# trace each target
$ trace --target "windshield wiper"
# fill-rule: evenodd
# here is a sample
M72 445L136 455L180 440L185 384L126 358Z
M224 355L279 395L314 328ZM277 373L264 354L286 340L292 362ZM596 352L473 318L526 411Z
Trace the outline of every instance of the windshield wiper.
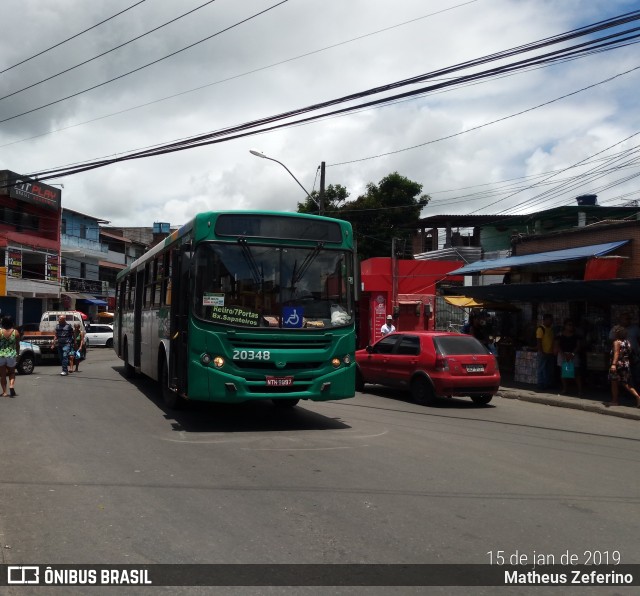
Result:
M292 288L303 278L310 266L317 257L324 246L323 242L319 242L312 252L309 253L302 263L300 267L297 271L294 264L294 270L292 274L291 285Z
M259 268L249 245L245 237L237 238L243 255L248 265L255 283L261 287L262 287L264 280L264 275L260 268Z

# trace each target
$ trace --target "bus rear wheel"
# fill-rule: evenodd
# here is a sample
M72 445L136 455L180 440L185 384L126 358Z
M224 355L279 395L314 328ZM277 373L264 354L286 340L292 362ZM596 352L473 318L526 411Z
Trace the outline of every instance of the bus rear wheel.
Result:
M128 378L133 378L135 375L135 369L128 361L128 344L125 342L123 349L123 356L125 371L125 376Z
M293 408L299 403L300 399L273 399L272 402L274 406L282 408Z
M183 405L184 401L176 391L172 391L169 387L169 373L165 358L161 357L159 365L161 368L159 376L160 390L160 395L166 407L173 410L180 409Z

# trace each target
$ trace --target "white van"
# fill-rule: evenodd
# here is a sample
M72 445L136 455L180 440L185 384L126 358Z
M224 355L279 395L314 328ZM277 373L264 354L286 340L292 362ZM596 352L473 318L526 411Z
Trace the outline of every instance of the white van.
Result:
M39 328L40 332L52 333L58 323L58 318L63 314L66 318L66 322L73 326L77 323L80 323L82 330L85 326L81 314L77 311L48 311L43 313Z

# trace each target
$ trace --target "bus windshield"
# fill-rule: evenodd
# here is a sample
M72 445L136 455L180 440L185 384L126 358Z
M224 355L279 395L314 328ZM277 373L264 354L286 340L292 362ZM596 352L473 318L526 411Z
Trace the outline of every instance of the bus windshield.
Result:
M325 249L320 242L314 247L301 247L249 244L241 237L236 243L205 242L198 246L195 256L195 291L193 295L193 312L197 318L221 324L244 327L313 328L329 328L353 324L353 272L351 268L351 252Z

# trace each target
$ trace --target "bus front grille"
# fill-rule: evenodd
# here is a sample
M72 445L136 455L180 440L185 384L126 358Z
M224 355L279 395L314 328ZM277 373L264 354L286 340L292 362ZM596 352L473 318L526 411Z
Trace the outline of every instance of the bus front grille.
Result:
M284 367L275 365L275 362L236 361L233 362L236 367L245 371L249 371L253 370L263 372L271 372L275 373L287 371L315 369L323 365L321 362L286 362Z
M333 340L329 337L306 337L302 338L288 337L274 337L262 338L257 336L253 336L249 338L235 337L229 337L229 342L232 347L236 349L264 349L268 350L273 349L294 350L298 351L303 350L310 350L327 349L331 344Z
M247 389L249 393L276 394L297 393L309 390L310 384L297 384L293 386L284 387L282 386L276 387L261 385L248 385Z

